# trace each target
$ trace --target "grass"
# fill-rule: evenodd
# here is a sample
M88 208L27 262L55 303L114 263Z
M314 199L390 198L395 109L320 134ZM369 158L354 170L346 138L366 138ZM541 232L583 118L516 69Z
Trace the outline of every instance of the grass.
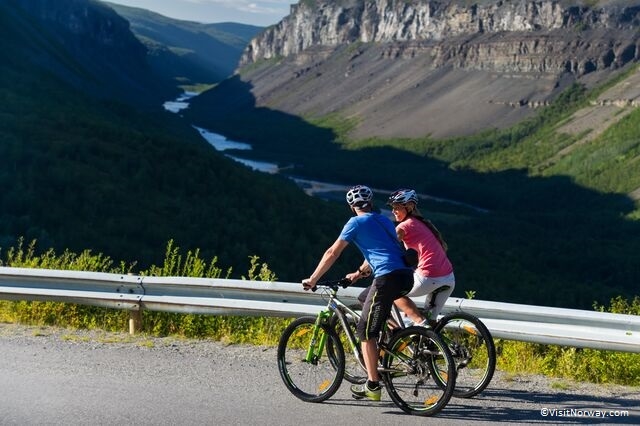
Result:
M160 312L144 312L142 324L142 333L136 337L121 333L129 317L128 311L52 302L0 301L0 318L5 322L33 325L40 327L32 330L33 336L44 336L49 332L41 326L52 326L73 329L98 330L98 337L92 337L66 332L62 335L61 340L76 342L97 341L103 343L133 344L151 349L157 344L153 337L170 337L174 339L208 339L218 341L226 345L247 344L272 347L277 345L281 333L292 320L278 317L249 317L179 314ZM514 341L496 340L498 356L497 368L509 374L539 374L570 380L640 386L640 354L573 348ZM3 265L10 266L22 266L26 264L34 268L53 265L60 269L73 269L106 272L120 271L122 266L99 254L84 253L78 256L66 251L61 257L53 255L51 251L45 251L45 255L38 254L33 243L25 249L22 245L8 250ZM167 258L161 267L155 266L151 268L154 274L189 276L221 276L223 268L212 268L198 256L198 251L183 255L173 242L169 242L165 253ZM595 305L595 311L640 315L640 297L630 301L620 297L612 299L609 306ZM272 281L273 275L266 264L260 264L255 258L247 274L249 280Z

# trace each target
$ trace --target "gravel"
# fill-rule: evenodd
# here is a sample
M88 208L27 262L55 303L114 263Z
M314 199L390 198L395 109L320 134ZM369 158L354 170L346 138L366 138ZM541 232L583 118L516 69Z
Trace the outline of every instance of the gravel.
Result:
M275 357L276 347L260 347L258 351L247 349L247 345L227 344L218 341L180 338L182 337L155 337L142 334L132 335L125 333L106 332L99 330L83 330L13 324L0 324L0 339L9 342L17 342L28 345L45 345L50 348L62 349L71 345L81 345L87 350L107 347L127 351L153 350L157 352L174 353L178 352L184 355L213 359L219 359L219 354L224 353L226 359L231 358L252 361L251 358L262 359L266 357L271 360ZM640 387L590 383L531 374L516 374L496 371L491 386L532 392L541 391L555 393L585 395L614 398L619 397L631 398L640 401Z
M214 341L113 333L96 330L75 330L52 327L37 327L0 323L0 352L4 355L0 368L0 385L12 391L0 397L0 424L121 424L135 417L140 424L201 424L204 417L215 424L244 424L260 420L264 425L325 424L344 422L345 415L362 417L372 423L402 421L403 425L424 425L425 418L410 416L396 417L399 412L387 396L375 411L367 403L353 402L346 385L341 387L337 394L324 404L311 404L300 402L285 390L275 365L276 351L274 347L255 347ZM627 416L607 419L607 423L640 424L640 387L584 383L529 374L514 374L497 371L490 385L480 396L469 399L454 398L437 418L439 424L483 424L558 423L560 414L541 414L543 409L566 410L626 410ZM572 423L599 423L602 419L573 417ZM36 404L23 403L28 397L37 400ZM248 403L252 410L243 409Z

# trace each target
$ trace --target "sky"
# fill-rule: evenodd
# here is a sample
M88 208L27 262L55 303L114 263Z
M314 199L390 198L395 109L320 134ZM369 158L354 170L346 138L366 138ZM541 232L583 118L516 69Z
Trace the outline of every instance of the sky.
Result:
M297 3L297 0L276 0L266 1L244 0L104 0L108 2L145 9L176 19L207 23L233 22L265 27L277 23L290 12L290 5Z

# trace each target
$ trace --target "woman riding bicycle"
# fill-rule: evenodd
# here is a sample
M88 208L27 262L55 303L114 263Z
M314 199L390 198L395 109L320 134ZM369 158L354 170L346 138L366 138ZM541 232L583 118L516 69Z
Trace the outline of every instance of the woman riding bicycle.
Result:
M312 289L320 278L331 268L348 244L353 243L363 254L365 261L358 271L346 276L352 281L359 277L374 275L373 283L368 291L361 319L357 326L358 336L361 342L368 379L364 385L354 385L351 389L354 397L379 401L381 396L380 377L378 370L379 351L377 345L377 339L393 306L393 301L408 292L412 284L411 269L407 268L402 259L402 250L393 237L394 225L388 218L373 211L373 194L370 188L363 185L351 187L345 197L354 215L344 226L337 240L325 252L312 275L302 281L305 290Z
M455 279L452 265L446 254L447 246L440 233L431 222L425 219L417 209L418 199L416 192L411 189L399 189L390 195L387 204L391 206L393 215L398 223L396 227L398 238L408 248L413 248L418 252L419 262L414 272L414 284L412 290L407 295L396 300L395 304L412 320L414 324L435 326L435 322L447 299L451 294L455 286ZM408 297L427 296L424 307L428 314L427 319L418 311L416 306ZM444 288L434 294L435 290L445 286L449 288Z

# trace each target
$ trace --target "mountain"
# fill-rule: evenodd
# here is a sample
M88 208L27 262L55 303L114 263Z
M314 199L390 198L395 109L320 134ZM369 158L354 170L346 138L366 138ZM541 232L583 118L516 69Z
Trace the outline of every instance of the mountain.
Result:
M0 2L0 51L4 57L0 63L0 242L3 255L22 237L28 242L37 240L36 250L55 249L60 255L64 250L101 252L135 271L163 262L166 243L171 239L185 251L198 249L205 260L215 259L224 276L229 268L234 279L246 274L250 256L259 256L281 280L297 281L311 272L320 253L330 244L349 210L307 196L286 178L253 172L215 151L187 121L162 109L163 93L174 94L174 84L155 76L146 62L146 50L129 30L127 21L99 2L88 0L43 1L13 0Z
M385 0L375 2L359 0L331 1L300 1L288 16L253 39L243 55L240 69L243 80L251 84L258 105L301 116L316 117L336 113L356 121L350 135L354 138L381 137L430 137L439 138L468 135L492 128L506 128L534 115L539 107L547 105L576 80L592 88L640 57L640 4L636 1L593 1L575 2L552 0L481 1ZM456 105L454 115L447 106Z
M146 59L146 49L133 36L126 21L110 9L96 2L88 2L84 0L65 0L53 8L48 0L6 0L2 5L3 37L4 52L9 62L24 64L26 73L30 69L45 70L77 89L98 97L116 99L141 105L156 105L164 99L175 94L176 90L168 86L166 80L152 74ZM7 86L11 81L4 81Z
M129 21L132 31L148 48L150 62L156 74L169 78L182 84L215 83L222 80L233 73L245 48L251 39L261 31L262 27L233 23L224 23L206 24L172 19L143 9L128 7L111 3L106 3L120 15Z
M250 41L236 74L196 98L185 115L196 124L254 145L251 156L288 166L286 173L338 183L360 182L389 190L410 186L422 193L421 210L438 225L448 242L457 280L455 295L475 294L480 299L587 308L616 296L632 297L638 294L637 254L640 250L640 195L639 23L640 5L631 1L484 1L472 3L461 1L378 0L303 1L294 6L291 14Z
M492 72L486 91L508 98L531 81L546 80L550 96L531 109L532 102L509 106L523 116L511 127L476 125L482 132L453 137L357 136L373 129L364 116L345 114L346 109L321 110L319 101L328 98L333 105L348 105L353 95L373 94L368 101L376 112L386 89L397 87L398 81L377 80L375 68L384 73L387 68L406 78L432 72L427 66L403 75L403 65L412 64L411 55L369 56L371 52L392 52L420 42L360 41L332 46L314 45L287 55L254 60L249 47L239 71L194 99L182 117L163 111L160 104L176 94L175 80L157 75L149 51L131 32L128 22L102 3L90 0L11 0L0 3L0 98L0 246L7 249L21 236L39 241L39 247L99 251L126 263L140 261L136 268L162 261L164 244L171 238L183 249L200 248L202 258L215 257L218 267L233 267L233 278L245 272L249 256L259 255L283 281L296 281L309 274L348 216L343 191L325 193L339 203L308 197L287 178L252 172L213 150L192 127L192 123L253 145L242 157L278 162L287 174L346 184L364 183L376 188L414 187L421 193L420 208L443 231L458 281L453 296L542 305L588 308L594 303L607 303L613 296L637 296L640 206L634 196L640 187L640 113L636 103L638 88L637 49L612 47L625 44L626 22L635 27L638 13L627 3L613 1L576 6L583 20L573 27L554 30L556 47L550 52L542 29L539 43L522 43L522 50L511 56L490 48L478 64L538 64L525 72ZM405 104L420 108L412 93L421 93L424 99L465 88L465 97L441 98L442 124L465 117L465 103L481 95L476 77L484 72L482 67L457 69L455 52L467 52L452 34L451 62L437 70L442 88L435 82L422 94L426 81L405 92L398 102L384 103L386 113L402 117L414 112L394 109ZM328 25L338 40L342 25L351 25L344 9L335 22L303 20L324 9L386 6L370 19L389 23L403 4L409 9L426 1L318 2L303 0L286 21L316 33ZM612 51L617 59L600 62L594 52L591 67L578 54L558 81L535 69L554 62L552 53L565 51L563 39L580 52ZM613 39L606 45L589 41L585 48L572 36L585 32L604 12L611 14ZM464 14L465 2L431 3L434 12L456 4L461 18L489 4L510 9L516 2L482 2ZM361 259L353 248L330 275L352 270ZM510 40L525 35L506 33L470 35L468 46L499 37ZM564 3L518 2L526 10L565 10ZM495 12L505 24L526 19L540 26L534 15ZM351 57L352 72L368 71L352 85L343 85L351 74L337 64ZM289 105L316 104L316 110L285 109ZM535 46L545 46L545 56L528 54ZM377 190L376 204L383 205L385 193ZM446 85L449 72L457 85ZM504 110L492 118L498 124ZM492 105L477 103L478 111ZM438 17L432 25L444 26Z

